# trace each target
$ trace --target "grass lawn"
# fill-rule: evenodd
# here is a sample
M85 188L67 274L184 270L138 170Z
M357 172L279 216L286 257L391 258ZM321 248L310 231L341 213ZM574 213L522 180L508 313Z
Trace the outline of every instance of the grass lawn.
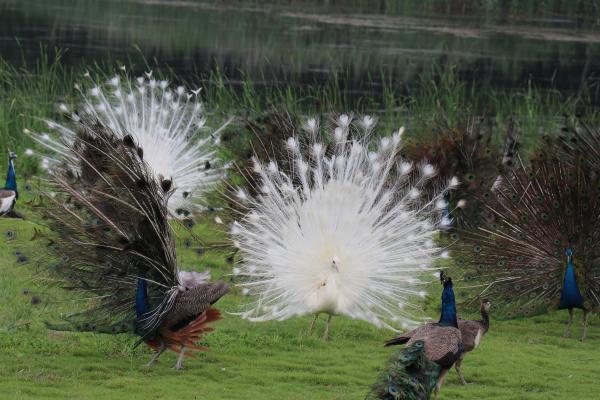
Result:
M133 350L134 337L129 335L111 335L47 331L42 321L58 318L61 312L77 310L77 304L67 298L60 289L46 287L34 262L24 264L17 262L16 250L32 258L32 252L43 255L38 243L30 240L34 223L0 218L0 232L13 231L17 236L7 244L0 242L0 399L116 399L362 399L392 350L382 348L382 342L393 336L392 332L375 329L368 324L339 317L333 319L332 342L322 342L323 318L312 336L306 334L310 318L298 318L282 322L250 323L228 313L236 312L246 299L235 290L217 304L226 317L215 324L216 330L205 338L212 350L188 359L184 371L173 370L177 356L166 353L151 370L143 366L151 356L151 351L143 345ZM441 394L440 399L600 399L600 324L596 315L591 318L588 339L585 343L579 342L580 324L573 325L574 339L561 338L567 312L557 312L550 315L523 320L496 321L492 315L491 329L479 348L467 357L462 370L471 385L460 387L456 374L450 373ZM214 274L228 280L230 267L224 253L207 253L201 256L193 249L181 249L180 257L183 268L212 269ZM439 302L439 285L434 286L430 303ZM197 230L213 230L215 225L206 220ZM39 303L31 304L34 297Z

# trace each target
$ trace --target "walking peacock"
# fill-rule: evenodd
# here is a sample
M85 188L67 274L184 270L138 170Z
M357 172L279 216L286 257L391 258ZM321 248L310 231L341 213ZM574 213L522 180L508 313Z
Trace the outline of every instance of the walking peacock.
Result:
M50 174L50 192L43 195L44 202L40 208L51 232L38 231L36 237L46 238L52 258L42 260L50 273L56 275L64 288L84 295L82 300L89 305L86 309L70 316L62 323L49 324L50 329L88 331L108 333L135 332L142 340L157 351L149 365L153 364L166 348L179 353L176 369L181 369L186 349L203 350L196 343L204 332L212 331L207 324L220 318L219 311L211 306L229 291L224 282L210 283L208 274L179 271L172 231L168 219L167 203L172 191L168 178L159 182L142 158L142 153L131 136L122 137L97 121L81 119L73 141L65 146L70 163L53 168Z
M441 272L440 279L443 285L441 313L439 322L426 324L386 342L385 346L407 344L407 348L396 353L397 365L392 364L382 375L374 390L379 395L375 398L384 399L418 398L427 399L433 389L436 399L446 375L454 363L461 359L464 349L461 332L458 328L455 300L452 279ZM412 366L410 369L406 364L405 357L405 351L413 352L415 347L420 348L419 343L423 344L425 356L429 362L422 361L418 364L412 364L412 359L408 359ZM407 370L403 375L395 372L403 367ZM431 363L438 364L438 369L432 368ZM419 382L419 385L415 385L415 381Z
M57 161L70 163L72 168L78 161L69 153L68 148L76 138L78 121L82 118L97 120L121 138L131 135L143 151L144 159L153 173L163 180L172 181L175 190L169 201L169 209L174 216L186 216L201 209L200 203L205 195L223 176L224 169L220 167L213 142L217 142L219 133L224 126L211 134L198 138L199 132L205 128L206 119L203 114L203 106L200 101L199 90L188 92L182 85L172 90L166 80L156 81L151 72L133 82L117 74L104 85L98 85L87 72L85 77L91 81L91 89L75 85L82 98L81 108L71 113L66 105L60 105L60 109L74 124L64 125L54 121L46 120L49 129L59 136L44 132L31 136L52 153L43 157L42 166L47 169L57 165Z
M434 244L438 224L450 223L439 216L446 205L442 198L446 189L433 199L424 199L421 189L435 174L435 169L429 164L416 165L398 161L397 155L401 147L402 129L391 137L383 137L371 151L367 139L372 134L374 121L370 116L354 122L348 115L340 115L332 134L325 134L321 139L318 121L312 118L305 125L305 135L288 138L287 145L290 159L285 170L275 161L264 163L255 158L254 172L257 176L258 194L254 196L239 188L234 199L247 211L231 228L235 245L240 249L241 265L233 271L239 275L244 293L255 297L240 315L252 321L281 320L303 315L314 315L311 330L321 312L328 315L324 338L328 339L332 316L341 315L370 322L378 327L408 326L414 324L412 296L425 296L419 278L441 252ZM458 183L453 178L448 187L454 187Z
M590 311L598 311L600 304L600 251L598 244L600 240L600 176L586 168L580 154L554 151L550 143L550 149L546 149L526 167L521 160L513 172L505 178L494 194L487 195L483 205L488 223L477 230L456 233L455 257L469 287L476 288L478 296L490 298L498 307L498 313L507 317L530 316L555 308L569 310L569 320L565 334L569 337L574 307L584 310L584 325L582 340L586 339L587 319Z
M9 159L7 176L4 188L0 190L0 216L13 216L15 211L13 211L16 201L18 200L19 196L17 188L16 175L14 164L14 161L17 157L14 152L9 152Z

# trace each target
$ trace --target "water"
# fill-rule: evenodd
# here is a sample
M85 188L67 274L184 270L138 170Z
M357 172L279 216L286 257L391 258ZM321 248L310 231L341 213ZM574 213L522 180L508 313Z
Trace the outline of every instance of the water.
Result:
M120 62L131 63L139 72L155 66L168 67L184 78L198 79L217 68L235 81L247 77L265 86L284 81L301 85L336 78L344 81L346 86L357 93L377 89L382 73L398 85L407 85L419 74L433 73L441 66L456 65L461 78L488 82L499 88L524 87L530 80L537 85L556 88L566 92L577 92L585 81L594 83L600 71L600 13L597 1L432 1L336 1L332 0L274 1L236 1L144 0L132 1L0 0L0 55L16 64L36 62L44 45L51 54L55 48L67 50L62 62L74 66L89 63L116 65Z

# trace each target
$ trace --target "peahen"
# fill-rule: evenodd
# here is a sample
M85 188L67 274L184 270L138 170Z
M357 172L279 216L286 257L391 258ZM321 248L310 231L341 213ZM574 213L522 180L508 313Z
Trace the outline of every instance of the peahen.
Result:
M143 152L144 159L154 175L172 182L175 189L168 202L171 213L176 216L184 216L202 210L201 203L205 196L224 175L224 170L217 157L215 144L219 139L219 134L226 124L209 135L199 133L207 128L205 115L198 91L188 92L182 85L172 89L166 80L156 80L148 72L145 77L139 77L132 82L127 76L116 75L103 86L91 79L89 74L84 75L89 85L75 85L81 96L81 103L72 113L64 103L59 108L72 122L66 125L46 119L50 132L30 133L32 137L49 151L42 159L42 166L47 169L57 165L57 161L76 164L77 160L68 151L68 147L76 139L78 122L82 118L94 119L111 129L117 137L132 136Z
M584 309L584 323L582 341L586 339L587 320L590 311L598 311L600 304L600 177L586 167L580 154L559 152L546 149L527 166L521 162L494 192L487 195L483 204L487 223L477 230L468 230L455 234L454 255L459 268L464 271L466 286L474 288L476 297L486 297L492 300L498 308L498 313L509 318L543 313L550 309L568 309L569 319L565 335L569 337L574 308Z
M171 183L165 178L159 183L144 160L132 136L121 137L98 121L81 119L73 142L65 146L70 163L51 169L48 192L43 195L41 212L51 232L38 231L36 236L47 240L51 257L41 261L51 275L55 275L66 289L83 294L82 303L89 305L86 309L69 316L61 323L48 323L49 328L57 330L72 330L110 333L133 332L140 337L138 344L143 341L157 351L149 365L153 364L167 348L180 354L175 368L181 369L186 349L203 350L196 343L204 332L210 332L209 322L220 319L219 311L211 306L228 292L228 286L222 282L210 283L208 274L180 271L177 265L177 258L172 229L168 220L167 202L172 192ZM78 175L85 170L85 176Z
M490 326L489 315L491 306L491 302L487 299L485 299L481 302L480 311L482 319L480 320L458 320L458 327L461 332L462 340L464 351L459 359L454 364L457 373L463 385L466 385L467 383L462 374L461 368L463 360L467 353L472 351L479 346L481 341L488 331Z
M430 142L414 142L406 146L403 150L403 155L414 162L427 161L433 165L438 172L435 178L431 180L425 190L435 195L440 184L454 176L458 177L460 183L454 191L446 193L446 199L448 206L445 211L453 222L452 226L460 228L467 227L476 227L481 221L479 202L482 193L489 191L497 182L499 175L512 168L513 160L518 148L515 124L513 120L509 122L504 140L504 150L499 147L496 135L488 120L480 119L470 119L454 127L441 123L432 133L434 139Z
M447 188L431 201L423 201L421 189L436 172L432 165L398 162L396 157L401 145L402 129L391 137L384 137L370 149L367 139L372 132L375 121L369 117L353 122L351 117L342 114L337 120L337 126L322 136L317 120L311 119L304 125L305 133L287 139L289 171L281 168L277 161L263 162L255 158L254 172L256 177L258 195L252 195L240 188L231 196L246 212L231 227L234 244L240 249L241 263L234 271L239 277L244 293L254 298L240 315L252 321L283 320L296 316L312 315L311 332L320 313L328 315L324 336L327 341L332 316L341 315L370 322L378 327L406 326L414 323L412 296L424 296L419 278L441 251L433 244L439 224L449 222L440 217L445 204L442 197ZM456 186L455 178L447 187Z
M455 300L452 279L441 272L440 279L443 285L441 312L439 322L426 324L386 342L385 346L405 344L410 348L420 342L424 343L426 359L439 365L439 370L434 380L435 384L434 391L436 399L443 384L446 375L454 363L460 360L464 351L461 332L458 328ZM425 372L420 369L416 369L411 373L417 377ZM395 385L405 385L406 382L399 381ZM427 399L429 395L429 391L421 397ZM425 362L422 367L431 370ZM390 397L381 396L382 400ZM391 398L405 398L399 396Z
M0 190L0 216L14 216L14 207L19 197L17 186L16 175L14 164L14 160L18 157L14 152L9 152L9 159L7 176L4 188Z

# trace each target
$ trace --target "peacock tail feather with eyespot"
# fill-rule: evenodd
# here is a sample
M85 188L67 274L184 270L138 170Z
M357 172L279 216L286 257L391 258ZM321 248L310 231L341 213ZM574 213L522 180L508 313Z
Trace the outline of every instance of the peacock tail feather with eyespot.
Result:
M471 299L487 297L491 299L498 315L508 317L527 316L542 313L553 308L598 308L600 301L600 177L587 168L580 155L556 151L551 145L545 148L526 166L520 159L514 170L504 178L501 185L481 202L487 222L476 230L462 230L451 235L455 242L454 255L459 271L463 271L465 292L477 295Z
M434 362L428 360L425 354L425 345L422 340L418 340L408 347L396 351L391 355L387 364L372 387L369 393L366 397L366 400L420 400L429 399L433 391L440 373L440 367Z
M111 130L119 138L131 136L143 152L143 157L153 174L172 181L174 190L169 199L169 208L172 214L178 216L187 216L202 209L201 205L207 192L223 177L224 171L217 157L214 143L218 141L221 128L210 134L200 134L206 128L206 119L198 91L188 92L182 85L172 89L166 80L155 80L150 72L146 76L131 80L126 76L116 75L103 85L99 84L86 73L85 84L75 86L81 97L81 102L72 113L65 104L60 104L60 110L71 122L66 124L45 119L50 132L28 133L48 151L42 157L42 168L51 169L65 162L74 167L79 161L70 154L69 148L77 138L78 121L82 118L96 120Z
M469 119L457 127L441 125L432 132L433 138L432 142L414 142L406 146L403 150L404 156L415 162L426 160L434 166L438 172L435 178L430 180L427 190L435 194L441 183L450 178L456 176L460 182L456 189L449 193L447 197L449 204L447 212L451 216L456 227L476 227L481 221L479 202L482 193L489 191L497 182L499 175L511 168L518 146L516 138L516 130L514 122L510 121L504 141L503 151L497 143L499 138L495 137L495 130L483 119Z
M441 215L444 193L456 184L455 178L432 199L423 195L422 188L436 173L431 165L399 161L397 156L402 144L401 130L392 136L369 142L375 122L369 116L357 121L347 115L340 115L332 128L321 130L317 120L311 119L304 126L304 131L286 140L289 160L282 164L277 160L263 162L255 158L254 172L258 183L255 196L240 188L233 191L232 198L245 211L231 228L234 244L240 249L241 263L233 272L239 275L243 291L253 299L240 315L253 321L282 320L300 315L324 313L365 320L379 327L404 327L415 324L413 296L424 295L421 278L442 251L433 244L439 225L449 223Z
M177 340L199 339L202 332L209 331L208 322L218 319L218 312L210 307L229 290L223 282L210 283L208 274L179 271L167 204L172 189L169 180L159 181L142 158L141 149L131 136L121 137L97 120L81 119L73 141L65 146L69 159L68 163L57 164L50 173L48 191L42 195L43 203L38 207L49 229L36 231L36 239L46 242L50 256L38 261L39 265L48 272L49 280L72 292L79 300L80 310L65 317L63 321L48 323L50 329L89 331L109 333L133 332L150 345L158 340L166 341L170 348L177 349ZM185 328L188 335L184 338L178 337Z

